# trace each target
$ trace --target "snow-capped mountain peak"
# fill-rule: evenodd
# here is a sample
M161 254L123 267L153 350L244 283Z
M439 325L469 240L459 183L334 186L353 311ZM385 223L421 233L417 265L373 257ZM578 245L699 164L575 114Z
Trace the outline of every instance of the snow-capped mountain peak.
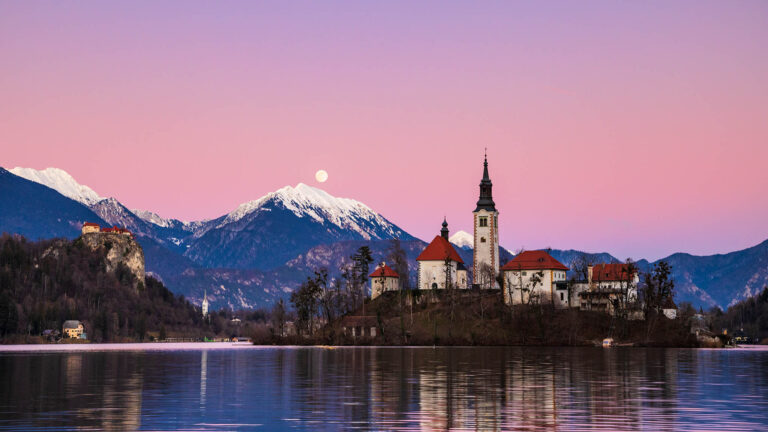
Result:
M352 199L335 197L321 189L300 183L294 187L287 186L270 193L256 200L244 203L239 206L224 218L219 227L238 221L256 212L267 210L269 205L278 205L292 212L299 218L308 217L320 223L328 222L341 228L353 230L366 239L377 238L381 236L373 232L371 224L383 227L390 237L397 237L400 231L388 221L364 204Z
M13 174L26 179L43 185L55 190L65 196L81 203L87 206L90 206L104 199L97 194L94 190L87 186L79 184L74 178L65 171L58 168L48 168L41 170L37 170L30 168L17 167L10 170Z
M449 242L461 248L470 248L470 249L474 247L474 239L473 235L462 230L459 230L449 237Z
M162 217L156 213L150 211L137 209L131 209L131 212L141 219L147 222L161 227L168 228L172 226L172 221L168 219Z

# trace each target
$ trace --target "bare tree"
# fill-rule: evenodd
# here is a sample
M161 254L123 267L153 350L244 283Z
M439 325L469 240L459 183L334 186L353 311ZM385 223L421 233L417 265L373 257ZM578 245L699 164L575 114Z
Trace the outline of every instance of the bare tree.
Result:
M638 271L638 267L631 258L628 258L624 264L619 267L619 274L617 275L618 291L612 300L615 316L626 319L628 315L629 306L637 301L635 293L637 288L634 278Z
M278 333L276 334L280 337L284 336L286 316L286 312L285 305L283 299L279 299L279 300L275 305L272 310L270 316L272 323L273 329Z
M410 289L409 270L406 251L402 247L401 241L396 238L391 241L391 243L387 258L387 261L391 263L393 268L399 275L399 288L401 291Z
M328 282L328 272L325 267L315 271L315 282L317 285L319 293L319 302L322 313L327 323L329 323L333 321L335 317L335 291L330 286Z
M450 303L451 315L451 322L452 324L454 319L455 297L455 285L452 279L453 263L450 257L447 254L444 260L445 284L445 288L448 293Z
M398 286L400 325L401 337L404 342L406 333L403 313L404 307L404 300L406 292L410 290L409 270L406 252L405 252L399 239L396 238L391 241L391 245L389 250L388 259L392 264L399 277ZM413 300L411 297L411 316L412 314L412 304Z
M531 275L525 288L528 293L528 304L536 304L540 303L540 296L536 292L536 285L543 285L544 272L540 270L541 271L535 272Z
M572 279L579 281L588 281L588 271L589 267L595 264L594 258L589 255L585 254L580 254L571 262L570 269L571 267Z
M479 264L478 275L479 281L477 281L481 289L490 289L493 283L496 279L496 270L489 264L484 262L484 263Z

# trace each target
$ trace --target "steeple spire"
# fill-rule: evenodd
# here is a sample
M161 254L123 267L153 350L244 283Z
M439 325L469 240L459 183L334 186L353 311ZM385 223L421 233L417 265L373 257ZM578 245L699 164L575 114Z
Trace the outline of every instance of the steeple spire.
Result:
M492 183L490 179L488 171L487 150L484 156L484 163L483 176L480 185L480 194L475 211L483 209L490 211L496 211L494 202L492 196Z
M447 240L449 239L449 235L448 224L446 219L444 216L444 220L442 224L442 228L440 232L441 232L441 236Z

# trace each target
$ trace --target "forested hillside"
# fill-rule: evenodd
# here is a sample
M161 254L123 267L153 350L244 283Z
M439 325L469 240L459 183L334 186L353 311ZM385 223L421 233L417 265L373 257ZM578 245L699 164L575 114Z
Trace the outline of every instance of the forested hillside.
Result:
M176 296L155 279L136 280L134 274L124 265L120 264L112 271L108 271L105 249L92 250L79 238L74 241L60 239L30 242L19 236L2 235L0 239L0 338L9 339L40 334L46 329L60 329L64 320L81 320L91 340L102 341L145 340L149 331L193 337L214 334L223 330L220 325L216 329L204 322L198 309L180 296Z

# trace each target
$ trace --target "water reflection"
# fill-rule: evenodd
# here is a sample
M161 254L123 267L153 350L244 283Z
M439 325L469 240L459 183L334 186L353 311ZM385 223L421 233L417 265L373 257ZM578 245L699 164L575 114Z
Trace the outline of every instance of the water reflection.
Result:
M22 430L88 428L111 430L140 429L173 429L242 430L261 429L335 430L339 429L462 430L691 430L705 427L720 430L751 430L768 428L768 351L721 351L642 349L458 348L346 348L330 350L315 348L258 348L241 350L0 354L0 376L4 388L0 394L0 429Z
M200 377L200 405L201 409L205 410L206 400L207 371L207 361L208 351L203 349L201 356Z

